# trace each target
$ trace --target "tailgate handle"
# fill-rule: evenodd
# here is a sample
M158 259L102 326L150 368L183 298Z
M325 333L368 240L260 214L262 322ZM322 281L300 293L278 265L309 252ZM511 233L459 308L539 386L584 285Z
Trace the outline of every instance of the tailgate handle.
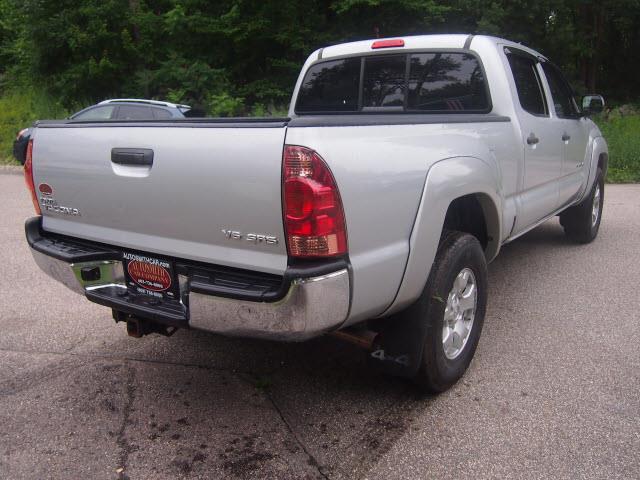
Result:
M113 148L111 152L111 162L124 165L145 166L153 166L154 151L150 149L134 148Z

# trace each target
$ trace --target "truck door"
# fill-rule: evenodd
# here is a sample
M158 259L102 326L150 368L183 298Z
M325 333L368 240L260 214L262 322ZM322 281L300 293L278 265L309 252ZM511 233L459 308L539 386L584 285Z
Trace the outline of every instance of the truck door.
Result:
M545 95L541 78L541 72L538 59L529 53L509 47L504 49L513 77L518 101L515 105L518 115L524 151L524 169L521 189L518 196L518 211L513 233L515 234L554 212L557 207L559 191L559 180L562 174L563 145L559 131L559 121L551 117Z
M548 62L544 62L542 65L552 99L553 113L563 127L555 133L561 137L563 144L563 156L562 177L559 183L559 198L558 207L564 206L575 200L581 190L582 185L586 182L589 162L587 158L588 134L586 119L582 116L573 96L573 91L558 68Z

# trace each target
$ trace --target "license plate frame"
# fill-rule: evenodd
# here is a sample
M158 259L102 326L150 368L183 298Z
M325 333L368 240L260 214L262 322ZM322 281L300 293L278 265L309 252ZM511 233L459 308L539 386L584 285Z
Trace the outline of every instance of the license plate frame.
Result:
M144 295L164 300L178 301L180 297L178 280L175 268L174 262L169 259L157 255L134 251L125 251L123 254L123 267L126 285L129 292L138 295Z

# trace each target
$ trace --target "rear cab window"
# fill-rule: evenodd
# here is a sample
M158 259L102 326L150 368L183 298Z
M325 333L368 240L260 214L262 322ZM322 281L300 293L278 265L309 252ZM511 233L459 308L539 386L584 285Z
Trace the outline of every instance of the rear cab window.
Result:
M384 55L364 58L363 92L362 90L362 110L366 111L370 109L376 110L381 106L383 110L389 107L397 107L397 109L402 110L405 104L406 80L406 55Z
M345 59L319 63L312 66L308 69L299 92L296 105L296 110L301 113L326 112L356 112L358 108L359 81L361 69L361 62L359 58Z
M483 71L477 58L470 54L432 53L411 55L410 63L408 108L412 110L441 112L446 111L486 112L490 104L488 96L488 91Z
M491 111L491 102L483 68L479 58L470 52L450 51L424 52L403 54L391 53L317 62L309 68L302 82L294 110L298 114L364 113L374 112L385 113L399 112L404 113L487 113Z

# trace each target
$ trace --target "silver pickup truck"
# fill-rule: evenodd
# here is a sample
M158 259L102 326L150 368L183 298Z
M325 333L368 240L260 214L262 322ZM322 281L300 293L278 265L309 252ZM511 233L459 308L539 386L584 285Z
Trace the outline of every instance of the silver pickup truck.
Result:
M557 214L568 238L585 244L596 237L601 220L608 145L587 114L603 109L603 97L591 94L578 103L560 71L542 55L519 44L487 36L435 35L353 42L313 51L301 70L287 118L184 119L160 121L42 121L36 124L24 171L37 215L26 222L27 241L41 270L89 300L111 308L116 322L125 322L130 335L138 337L148 333L172 334L177 328L193 328L221 334L291 341L303 340L330 332L367 347L369 363L382 371L411 378L429 391L443 391L463 375L473 356L482 329L487 301L487 263L496 257L501 246Z

